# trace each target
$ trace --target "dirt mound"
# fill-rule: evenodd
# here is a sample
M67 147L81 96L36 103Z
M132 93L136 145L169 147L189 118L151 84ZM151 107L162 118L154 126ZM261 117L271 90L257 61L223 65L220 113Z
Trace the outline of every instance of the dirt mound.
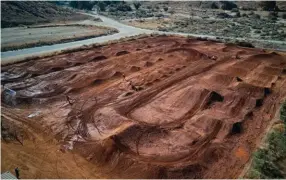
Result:
M51 2L29 1L1 1L1 28L12 27L22 25L29 25L33 24L46 23L58 21L67 21L71 20L73 21L85 19L89 17L84 15L78 14L68 9L62 8L58 6Z
M36 109L42 111L42 121L32 121L36 126L50 128L61 142L63 148L75 152L97 167L110 178L237 178L240 173L274 114L279 107L279 103L286 95L286 74L282 72L286 67L286 58L283 54L263 52L259 50L233 46L220 43L195 40L190 41L186 38L178 37L159 36L143 38L71 53L63 54L2 67L1 81L5 83L5 87L16 91L16 98L19 108L23 105L31 111ZM239 59L233 58L239 53ZM34 103L27 106L27 102ZM212 60L213 55L217 60ZM28 100L23 103L22 99Z

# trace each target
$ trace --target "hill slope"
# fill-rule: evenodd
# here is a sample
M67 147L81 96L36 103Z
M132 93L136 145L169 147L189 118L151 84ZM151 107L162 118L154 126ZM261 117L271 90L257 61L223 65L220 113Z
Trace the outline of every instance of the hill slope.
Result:
M1 5L1 17L2 15L1 24L2 28L11 27L22 25L27 25L41 23L46 23L55 21L76 20L85 19L88 17L74 12L68 9L63 8L56 5L50 2L28 1L24 2L24 1L9 1L3 2L2 0Z

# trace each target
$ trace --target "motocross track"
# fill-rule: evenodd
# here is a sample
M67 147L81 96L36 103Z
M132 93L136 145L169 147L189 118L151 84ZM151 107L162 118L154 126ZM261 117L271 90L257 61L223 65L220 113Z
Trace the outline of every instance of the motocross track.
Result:
M49 130L62 145L62 151L70 151L75 152L99 168L101 172L111 178L237 178L248 161L251 155L286 94L286 58L285 53L273 52L227 45L222 43L198 40L172 36L143 37L142 38L70 53L62 54L30 61L9 65L2 67L2 84L17 92L17 107L27 112L26 116L37 110L41 112L41 117L24 118L39 129ZM2 113L17 113L15 109L9 107L3 103Z

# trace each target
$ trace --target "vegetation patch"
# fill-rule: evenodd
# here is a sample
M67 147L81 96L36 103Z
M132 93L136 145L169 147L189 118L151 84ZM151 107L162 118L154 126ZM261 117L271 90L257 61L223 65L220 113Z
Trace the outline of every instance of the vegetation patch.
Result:
M280 118L284 123L286 127L286 100L282 105L280 111Z
M69 9L58 6L54 3L41 1L1 1L1 27L4 28L19 26L28 25L48 23L54 22L69 21L77 21L81 20L90 19L90 16L83 15L75 12Z
M286 178L286 168L285 164L286 160L286 136L285 132L286 120L286 102L284 102L281 107L280 112L280 118L284 123L284 125L280 124L278 124L277 128L273 128L273 129L268 136L266 142L266 147L260 148L254 153L253 157L253 161L250 169L247 175L247 178L264 179L272 178L270 179L279 178Z

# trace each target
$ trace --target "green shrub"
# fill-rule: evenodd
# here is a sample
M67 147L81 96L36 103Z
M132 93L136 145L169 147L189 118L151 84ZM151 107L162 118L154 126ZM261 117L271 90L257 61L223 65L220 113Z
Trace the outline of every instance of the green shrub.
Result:
M240 8L241 10L248 11L255 11L256 9L257 8L246 6L248 7L244 6Z
M261 33L261 30L255 30L254 33Z
M115 8L119 11L123 11L124 12L128 11L132 11L132 9L128 4L122 3L120 4Z
M174 10L170 10L169 12L172 16L175 12Z
M97 5L99 9L99 10L104 12L106 9L106 4L104 2L100 1L99 1Z
M94 4L93 2L87 1L71 1L70 4L70 6L74 8L81 9L91 10L93 8Z
M116 12L116 8L114 7L110 7L108 11L111 12Z
M268 19L276 21L278 16L278 13L276 12L269 12L268 15Z
M228 1L220 1L221 7L221 9L226 10L232 10L233 8L237 8L237 6L234 2Z
M160 17L158 18L164 17L164 14L160 13L158 14L156 14L155 17Z
M267 141L268 141L269 144L268 145L269 150L272 152L274 160L279 160L281 158L286 157L286 137L283 132L273 131L269 136Z
M253 167L259 172L260 172L259 176L261 176L258 178L282 178L282 176L278 168L272 161L272 155L271 155L269 150L265 149L261 149L254 153L254 162Z
M263 178L267 179L282 178L286 178L285 173L279 164L279 162L284 161L285 161L286 157L286 142L285 127L284 132L279 130L273 130L268 136L266 141L267 145L265 148L261 148L256 151L253 156L253 160L252 165L248 174L248 178ZM286 125L286 100L282 105L280 109L280 119L283 120L285 125Z
M233 12L239 12L239 9L238 8L234 8L230 11Z
M152 17L155 15L152 13L148 13L146 10L140 9L137 11L136 10L135 16L138 18L143 18Z
M217 4L214 2L212 2L211 7L211 9L218 9L219 8Z
M160 27L162 26L158 27L158 30L161 31L167 31L169 30L165 27Z
M263 10L267 11L271 11L276 9L276 1L262 1L261 3L260 1L260 6L262 9Z
M168 7L164 6L166 7L163 7L164 11L167 12L168 11Z
M138 10L140 8L141 4L140 2L134 2L133 4L136 10Z
M239 11L238 11L235 16L236 17L241 17L241 15Z
M261 18L259 14L255 14L254 13L253 18L260 19Z
M236 40L235 43L237 45L243 47L254 48L255 46L249 42L240 41Z
M145 8L150 9L152 9L152 7L153 6L149 5Z
M280 118L284 123L286 126L286 100L282 105L280 109Z
M259 149L254 153L253 157L253 161L251 169L249 173L249 178L283 178L283 174L282 174L277 162L282 159L286 159L286 137L283 132L274 131L272 132L271 132L267 139L268 145L267 147L263 149Z
M247 17L247 14L243 13L245 14L241 14L242 17Z

